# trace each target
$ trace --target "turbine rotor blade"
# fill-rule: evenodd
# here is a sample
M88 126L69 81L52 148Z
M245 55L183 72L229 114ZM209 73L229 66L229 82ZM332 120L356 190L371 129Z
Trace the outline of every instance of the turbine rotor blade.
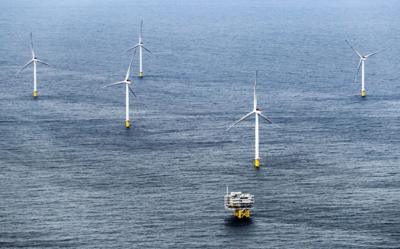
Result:
M256 88L258 75L258 70L256 70L255 76L254 89Z
M256 89L257 81L258 71L256 70L255 80L254 85L254 91L253 95L254 93L253 99L254 97L253 102L253 103L254 107L253 105L254 111L257 107L257 102Z
M263 118L269 123L272 124L272 121L267 117L261 113L258 113L258 115L259 115Z
M131 51L131 50L135 49L139 46L141 45L139 44L135 45L135 46L128 49L127 52Z
M21 72L32 63L33 63L33 59L31 60L22 67L18 72L19 74Z
M136 47L134 50L133 57L135 57L137 51Z
M253 111L249 113L244 116L233 124L227 129L227 131L234 127L235 125L249 117L250 115L254 113L254 111Z
M135 98L136 96L136 95L133 90L131 86L129 84L128 87L130 91L133 95Z
M143 20L141 20L140 27L140 35L139 33L140 37L140 40L142 40L142 36L143 24Z
M356 80L360 70L362 62L362 60L360 59L357 69L354 79L353 83L356 83Z
M109 87L112 86L121 84L125 84L127 82L123 81L119 81L121 82L117 82L113 83L103 86L103 88Z
M151 54L153 53L148 49L143 46L141 46L141 47Z
M35 58L34 48L33 41L33 36L31 31L30 36L30 45L32 56L32 58Z
M130 62L127 72L125 77L125 81L127 81L129 79L131 70L132 62L133 64L134 55L133 55Z
M373 53L372 53L365 55L365 58L367 58L382 52L386 50L387 49L381 49L383 50L379 50Z
M362 55L355 49L353 47L349 42L348 40L345 40L346 42L355 53L361 58L362 58Z
M50 66L49 64L40 60L36 59L36 61L40 63L45 65Z

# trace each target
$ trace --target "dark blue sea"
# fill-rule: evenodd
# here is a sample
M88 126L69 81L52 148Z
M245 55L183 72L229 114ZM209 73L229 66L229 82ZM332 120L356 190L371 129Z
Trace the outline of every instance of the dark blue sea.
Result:
M233 0L142 0L70 0L64 1L0 0L0 248L400 248L400 2L395 0ZM143 35L145 45L154 54L144 53L144 79L138 79L138 59L133 62L133 79L136 96L131 103L132 129L124 128L124 87L101 88L124 78L130 59L126 50L137 43L140 19L144 20ZM226 128L251 110L255 70L258 74L257 94L260 107L274 124L260 123L261 170L256 171L252 165L254 154L254 120L250 119L227 132ZM232 191L243 191L255 194L255 207L251 222L236 222L224 208L223 198L227 184ZM345 42L347 38L362 54L387 49L366 61L366 98L360 98L360 82L353 83L358 58ZM32 31L37 56L52 66L38 66L38 99L32 98L32 68L16 73L31 58L29 36Z

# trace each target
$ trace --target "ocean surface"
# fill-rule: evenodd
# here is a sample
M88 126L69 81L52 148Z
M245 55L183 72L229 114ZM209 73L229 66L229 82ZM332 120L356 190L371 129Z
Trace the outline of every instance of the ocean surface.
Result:
M85 0L51 1L1 0L0 8L0 248L400 248L400 14L400 2L396 0L375 1L355 0L234 0L175 1ZM105 88L101 86L124 78L131 57L125 50L137 43L140 19L144 22L143 34L145 46L154 54L144 53L144 79L138 79L138 59L133 64L134 87L137 97L131 101L132 129L124 129L124 87ZM257 90L259 106L274 124L260 124L260 148L262 167L257 172L252 165L254 154L254 120L250 119L227 132L226 128L252 109L252 90L255 70L259 71ZM222 204L227 184L230 190L249 192L255 195L255 208L251 222L236 222ZM346 43L346 38L363 54L386 48L366 62L366 98L360 98L360 83L353 83L358 58ZM29 34L32 30L36 55L52 67L38 66L38 99L32 99L32 69L16 73L30 59Z

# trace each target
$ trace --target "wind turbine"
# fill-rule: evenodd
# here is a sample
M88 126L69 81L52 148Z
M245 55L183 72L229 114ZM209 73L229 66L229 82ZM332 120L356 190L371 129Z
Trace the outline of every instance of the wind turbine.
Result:
M132 84L131 80L130 79L131 66L133 61L134 55L133 55L128 68L125 78L123 81L121 81L109 84L110 85L106 85L102 88L113 86L116 85L125 84L125 95L126 113L125 126L128 130L130 128L131 124L130 125L129 112L129 95L130 91L135 97L135 94L131 86Z
M152 53L150 50L145 47L144 46L142 34L143 22L143 20L141 20L140 27L139 40L138 44L133 47L127 50L129 51L135 49L139 47L139 77L142 78L144 74L143 73L143 49L150 53Z
M354 80L355 83L356 81L356 79L359 73L361 66L361 96L364 97L366 96L365 85L365 62L367 59L368 58L378 53L379 51L372 53L364 55L360 54L356 49L354 49L352 45L346 40L346 42L350 47L359 57L360 58L356 73Z
M253 106L253 110L249 113L244 116L229 127L227 130L229 130L232 128L237 124L249 117L253 114L255 114L255 151L254 166L259 169L260 165L259 146L259 116L266 120L268 123L272 123L272 122L269 118L262 114L260 109L257 106L256 86L257 82L257 73L256 71L256 76L254 84L254 89Z
M30 65L33 64L33 80L34 85L33 96L36 98L38 96L37 87L37 63L43 64L48 66L50 65L38 59L35 53L33 44L32 31L30 34L30 39L31 43L30 44L32 56L32 59L28 62L20 69L18 73L22 72L22 71Z

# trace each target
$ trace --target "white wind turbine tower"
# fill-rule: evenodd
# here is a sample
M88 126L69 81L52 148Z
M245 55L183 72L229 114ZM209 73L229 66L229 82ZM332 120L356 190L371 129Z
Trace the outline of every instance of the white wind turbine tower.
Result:
M125 78L123 81L116 82L105 86L103 88L108 87L116 85L125 84L125 95L126 113L125 126L128 130L129 129L131 125L129 115L129 94L130 92L135 96L134 92L131 86L132 84L131 80L130 79L131 66L133 61L134 56L132 56Z
M33 89L33 96L36 98L38 96L37 87L37 63L40 63L48 66L50 65L38 59L35 53L33 44L32 31L30 34L30 39L31 43L30 44L32 56L32 59L28 62L20 69L19 73L29 66L29 65L33 64L33 84L34 82Z
M143 73L143 49L149 52L149 53L153 53L150 50L145 47L144 48L144 44L142 34L143 24L143 20L141 20L140 27L139 40L138 44L133 47L127 50L129 51L134 49L139 48L139 77L142 78L144 74Z
M266 120L268 123L272 123L272 122L269 118L262 114L260 109L257 106L256 86L257 82L257 71L256 73L256 78L254 84L253 110L249 113L244 116L229 127L227 130L229 130L237 124L242 121L249 117L253 114L255 114L255 151L254 166L257 168L261 167L260 166L259 145L259 116Z
M356 81L356 79L359 73L361 67L361 96L364 97L366 96L365 83L365 62L367 59L368 58L378 53L379 51L372 53L364 55L362 55L355 49L353 47L350 43L346 40L347 43L350 47L359 57L360 58L356 73L354 80L355 83Z

